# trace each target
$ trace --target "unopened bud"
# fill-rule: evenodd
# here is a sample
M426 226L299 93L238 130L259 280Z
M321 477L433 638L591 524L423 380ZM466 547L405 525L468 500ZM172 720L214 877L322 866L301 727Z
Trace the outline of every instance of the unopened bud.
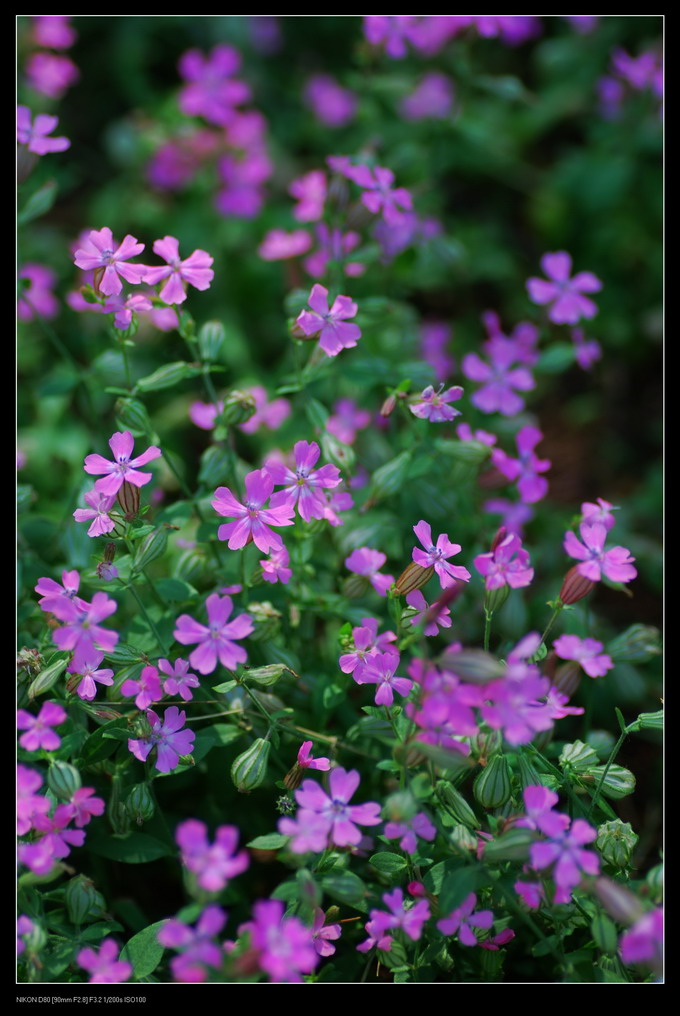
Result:
M119 398L115 404L115 411L118 422L123 429L128 429L136 436L147 436L152 433L151 421L144 405L138 400L131 398Z
M582 670L580 664L576 661L569 661L556 669L552 683L561 693L571 698L579 687L582 677Z
M248 607L248 613L254 622L255 627L250 637L253 641L257 641L268 640L274 637L279 631L282 614L277 610L273 606L268 600L260 603L251 603Z
M452 847L466 853L472 853L476 852L478 844L477 836L465 824L455 824L449 832L449 839Z
M42 655L37 649L24 647L20 650L17 656L16 667L20 670L25 670L28 676L34 676L40 672L43 666L44 662Z
M242 793L248 793L260 785L264 780L266 773L271 745L267 740L258 737L246 751L237 756L231 767L231 778L238 791Z
M492 757L488 762L486 766L476 778L473 785L473 793L477 801L486 809L500 808L511 796L510 771L507 759L504 755L499 754Z
M645 878L645 882L650 892L651 899L656 903L660 903L663 897L664 889L664 864L659 864L652 868L647 874Z
M105 911L105 901L103 896L96 890L92 881L83 875L78 875L70 880L65 887L64 896L68 914L72 923L79 926L87 921L92 921L102 917Z
M449 665L451 670L464 681L479 685L484 685L502 677L505 672L503 665L494 657L483 650L469 649L457 653L450 660Z
M494 553L498 547L503 541L507 535L507 530L505 526L501 526L495 535L490 547L491 553Z
M577 602L589 594L596 583L582 576L578 570L579 565L575 565L569 570L565 576L559 596L560 601L565 605L571 605Z
M614 661L639 662L644 662L661 653L660 633L656 627L640 624L634 624L607 644L606 651Z
M492 615L504 605L510 593L510 587L506 584L493 589L486 588L485 592L484 601L484 610L487 615Z
M200 329L198 335L199 348L203 361L210 362L216 361L219 355L220 351L225 339L225 330L223 324L218 321L208 321Z
M558 760L561 768L567 772L580 773L586 773L599 764L599 759L596 752L590 745L578 740L574 742L565 745L561 752Z
M130 521L135 518L139 511L141 500L141 489L125 480L118 492L117 499L123 513L126 521Z
M601 785L601 793L610 799L617 800L629 795L635 791L636 779L632 772L618 765L596 766L582 776L583 782L591 785L598 786L603 774L607 773Z
M639 919L644 914L644 908L636 895L622 885L603 876L596 879L592 885L592 890L610 916L620 923L629 926Z
M56 761L50 766L47 777L47 783L48 787L53 794L60 799L66 801L70 801L76 791L82 787L80 774L77 768L63 761Z
M395 584L395 590L399 595L404 596L414 591L421 589L430 579L434 573L434 566L423 567L415 562L411 562L400 575Z
M639 838L629 823L622 822L619 818L604 823L598 827L596 845L604 861L620 870L626 868L629 864Z
M145 783L141 783L133 786L128 795L126 801L126 808L129 816L138 826L151 819L155 812L155 804L149 786Z
M255 414L257 408L254 397L250 391L234 390L227 395L224 401L224 409L220 417L221 421L228 425L237 425L245 422Z
M596 946L600 950L608 956L615 956L618 948L618 936L616 927L610 919L605 915L600 912L591 920L591 933Z
M380 410L380 415L385 418L389 417L395 409L397 400L395 393L391 393L384 401Z
M531 830L522 828L513 828L484 845L483 854L484 861L491 864L502 861L517 861L522 862L528 860L530 846L535 840L535 835Z
M248 669L243 675L244 679L252 680L262 685L267 686L274 685L285 672L290 672L288 667L282 664L273 664L261 667Z
M40 672L32 682L28 689L28 695L30 700L42 694L51 689L67 666L67 659L59 659Z
M363 576L357 575L352 575L345 580L342 587L343 595L349 598L358 598L365 594L369 588L369 580Z
M481 731L472 737L470 743L472 755L480 761L485 760L491 755L501 750L503 738L501 731L494 730L492 731Z
M416 801L410 793L406 791L400 791L389 796L384 804L384 816L393 822L401 822L408 821L415 816L418 809Z
M146 567L154 560L163 554L167 546L168 532L164 527L156 529L149 533L138 544L134 559L134 568L138 570Z
M479 827L479 821L475 813L461 793L451 784L451 783L441 780L436 785L436 794L446 810L458 823L473 829Z

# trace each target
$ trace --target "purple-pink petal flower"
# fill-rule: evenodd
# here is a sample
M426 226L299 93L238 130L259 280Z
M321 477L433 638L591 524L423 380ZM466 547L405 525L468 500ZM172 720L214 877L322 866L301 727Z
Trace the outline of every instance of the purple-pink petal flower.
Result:
M185 613L177 619L174 638L183 645L199 644L198 648L191 653L189 659L191 666L204 675L211 673L216 669L218 661L229 670L234 670L238 664L247 662L247 654L244 648L236 644L234 640L243 639L252 632L254 625L251 617L244 613L229 621L233 606L230 596L221 597L216 593L209 596L206 601L206 608L208 616L208 626L202 625Z
M597 306L583 294L597 292L603 287L601 281L590 272L581 272L570 279L572 263L571 257L566 251L545 254L541 260L541 267L550 281L533 277L527 280L527 289L531 300L540 305L551 304L548 317L556 324L576 324L581 318L592 319L598 312Z

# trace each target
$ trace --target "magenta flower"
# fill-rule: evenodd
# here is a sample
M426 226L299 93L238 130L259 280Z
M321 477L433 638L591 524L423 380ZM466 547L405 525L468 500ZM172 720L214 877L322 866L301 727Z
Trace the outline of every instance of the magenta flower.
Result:
M452 408L447 404L461 398L464 392L463 388L459 386L453 386L443 392L443 385L435 392L433 386L426 387L421 394L410 401L409 408L414 415L422 419L427 419L431 422L444 422L453 420L457 416L461 415L460 411Z
M198 401L191 403L189 410L189 416L192 422L198 427L205 430L212 430L216 426L217 418L224 412L224 402L220 400L215 404L205 403Z
M484 413L498 412L506 416L512 416L521 411L525 404L523 398L515 393L531 390L536 386L532 373L525 365L515 366L520 359L520 351L515 342L500 335L496 335L486 342L485 348L489 358L488 364L475 353L469 353L463 358L462 371L466 378L482 385L471 397L472 403Z
M76 508L72 515L76 522L92 522L87 531L87 536L102 536L116 528L116 524L109 514L116 502L116 494L104 494L95 487L84 496L85 504L89 504L89 508Z
M416 16L365 16L363 26L365 37L370 44L376 46L383 46L387 55L394 59L403 59L407 54L406 42L412 42L412 32L416 23Z
M162 455L161 449L152 445L138 457L131 459L134 443L134 439L130 431L114 433L109 441L109 445L114 456L114 462L105 459L99 454L87 455L84 461L84 470L91 475L107 474L104 479L98 480L95 485L95 490L105 495L112 496L116 494L125 481L140 488L152 480L152 474L139 472L139 468ZM99 510L103 508L100 503Z
M372 169L365 165L359 165L352 168L350 178L363 189L361 200L365 207L374 214L381 212L384 220L387 224L397 226L403 222L404 212L411 212L413 204L411 194L404 188L391 188L395 178L393 172L386 168L376 166Z
M188 83L179 94L179 105L182 112L189 116L200 116L212 123L222 126L228 126L236 114L234 107L249 101L250 88L243 82L231 77L240 70L241 58L237 50L225 44L218 44L206 56L196 49L189 50L182 55L179 62L179 73Z
M74 63L67 57L45 52L37 52L30 56L26 65L26 77L31 88L57 100L75 83L79 80L80 72Z
M70 803L72 810L72 815L74 822L77 827L81 828L89 823L93 817L103 815L105 808L105 801L100 798L92 796L95 792L93 788L85 787L80 787L74 792Z
M364 927L370 937L356 948L365 953L375 946L384 951L390 951L393 939L385 932L400 928L413 942L419 940L422 934L422 927L430 917L429 903L422 898L415 903L405 902L402 889L398 888L383 895L383 901L389 908L389 913L373 909L370 913L370 919Z
M409 695L414 682L394 674L400 662L400 655L391 649L384 653L377 653L367 658L358 675L355 668L354 679L358 684L374 684L378 686L376 691L375 702L378 706L382 705L389 706L393 704L395 691L404 697Z
M489 910L474 912L477 902L476 894L471 893L459 908L455 909L449 916L437 922L437 927L444 935L452 936L457 933L460 944L470 947L479 945L474 929L489 929L493 923L493 912Z
M603 525L608 532L612 529L615 524L615 518L612 512L619 509L604 499L598 498L597 503L585 502L581 504L582 522L588 525L599 523Z
M311 754L311 750L313 745L313 741L304 741L298 752L297 759L297 765L303 769L307 769L321 771L326 771L330 770L330 759L323 757L314 758Z
M592 581L599 581L603 575L612 581L626 583L636 578L637 572L632 563L635 559L626 548L618 546L605 550L607 531L603 524L584 521L579 528L582 542L570 531L565 534L564 548L569 555L581 562L577 567L579 574Z
M405 596L407 604L418 612L410 619L412 625L416 627L425 622L425 626L423 632L426 637L437 636L439 628L450 628L452 624L450 616L450 609L445 605L434 604L429 606L421 590L415 590Z
M17 276L19 280L25 279L29 281L28 287L22 287L17 303L17 317L23 321L30 321L38 317L49 321L58 315L60 306L59 302L52 291L56 283L56 276L51 269L36 263L26 263L19 271Z
M521 537L524 526L535 514L529 506L521 502L514 502L501 498L493 498L483 503L483 510L491 514L498 514L502 516L502 525L510 532L514 532Z
M361 409L350 399L339 399L334 406L334 412L327 421L326 430L346 445L353 445L358 431L367 427L371 421L371 415L369 411Z
M314 912L314 919L312 929L312 934L313 946L320 957L327 957L335 953L336 947L330 943L341 937L342 929L339 923L325 925L326 917L324 911L320 908L316 908Z
M77 34L70 24L71 16L32 16L33 28L32 33L34 41L38 46L50 49L66 49L71 47L77 39Z
M66 672L73 675L78 675L79 679L76 684L75 679L69 679L67 687L72 691L75 687L78 696L85 701L92 701L96 697L97 685L113 686L114 671L108 668L99 669L99 665L103 661L104 652L94 651L83 651L80 655L78 660L72 660Z
M597 838L597 831L583 819L576 819L571 823L571 827L554 835L548 840L532 844L530 848L530 856L533 867L539 870L553 865L552 876L558 888L565 892L569 892L580 883L583 874L594 875L599 874L600 864L598 855L582 848L584 844L589 843Z
M399 847L410 855L415 854L417 847L417 836L429 842L435 839L436 829L425 813L421 812L411 818L396 822L392 821L385 823L384 834L387 839L400 839Z
M251 435L263 426L270 430L276 430L290 416L291 408L290 402L284 398L277 398L268 403L266 390L259 385L244 389L251 394L255 402L256 410L253 416L238 426L241 431Z
M302 983L301 974L309 974L318 966L319 956L314 947L311 930L294 917L284 918L284 903L278 900L256 902L253 908L253 920L240 926L238 930L240 934L248 933L252 958L260 969L267 973L271 983Z
M345 566L351 571L368 579L375 590L382 596L386 596L387 591L394 582L394 578L391 574L381 573L379 570L386 561L386 555L379 551L368 547L362 547L354 550L345 560Z
M283 490L276 492L271 499L271 507L275 509L282 506L293 508L297 504L299 514L307 523L313 518L319 519L324 517L326 502L321 490L338 486L341 481L339 469L333 465L326 465L318 469L313 468L320 455L320 448L316 442L299 441L294 445L295 459L295 473L275 459L265 461L265 468L272 478L276 486L284 486Z
M542 440L543 436L538 427L524 426L515 437L520 458L514 460L502 450L495 447L492 451L492 463L509 480L517 483L517 487L522 501L526 504L533 504L547 495L548 483L544 477L537 475L551 468L551 460L540 460L534 453L535 446Z
M150 297L140 293L132 293L125 296L120 293L113 296L108 297L102 308L104 313L114 313L114 327L121 330L125 330L129 328L132 322L133 315L151 311L153 306Z
M440 580L441 587L445 589L455 585L456 581L469 581L471 576L468 570L462 566L455 566L448 563L447 559L460 553L461 546L450 542L446 533L438 536L436 546L433 543L431 527L429 523L422 520L412 529L426 550L424 552L418 548L413 548L412 557L414 562L425 568L433 566Z
M552 643L556 653L560 658L579 662L587 675L593 678L604 676L615 665L609 655L602 653L603 643L591 638L580 639L577 635L564 634Z
M587 340L582 329L573 329L571 335L576 361L583 370L590 370L594 364L602 358L602 350L600 344L595 340Z
M207 979L208 971L204 968L211 967L219 971L224 955L222 949L212 940L222 929L227 919L225 912L217 905L211 904L204 909L196 924L195 929L176 919L168 920L157 932L158 942L165 947L179 950L180 954L170 961L173 978L179 983L201 983Z
M265 261L285 260L306 253L312 245L312 237L307 230L295 230L289 233L281 229L273 229L266 234L258 250L259 256Z
M218 892L225 888L229 880L247 869L249 862L248 854L243 850L236 854L239 832L235 826L220 826L216 831L214 845L209 843L206 825L198 820L189 819L177 827L175 837L182 854L182 861L195 876L199 886L209 892Z
M512 745L529 743L538 732L550 729L553 724L551 707L543 701L550 690L548 679L540 675L536 667L524 661L534 653L540 643L540 637L536 632L526 637L508 654L505 677L484 686L484 698L491 703L481 706L481 713L486 723L494 729L502 729L506 741Z
M292 571L288 566L290 559L288 551L283 544L279 550L273 549L268 559L264 559L259 562L262 568L262 579L272 584L279 582L286 585L290 580L292 576Z
M339 767L332 770L329 777L330 789L330 796L314 781L306 779L296 793L296 800L300 807L296 818L300 821L306 820L310 815L315 816L315 820L325 826L325 846L331 843L341 847L348 846L355 846L360 843L362 836L359 825L376 825L380 823L380 804L372 802L361 805L349 805L350 800L359 786L360 776L356 770L347 771ZM278 826L284 834L283 824L287 820L281 819Z
M331 229L325 222L320 222L315 228L315 232L318 246L303 262L303 266L306 272L314 278L321 278L326 275L329 260L340 262L344 274L351 278L363 275L366 266L361 262L346 260L352 251L361 243L361 235L354 231L343 232L339 229Z
M156 240L153 245L153 251L167 262L167 266L155 267L147 267L143 278L147 284L154 285L164 279L168 279L160 292L160 298L167 304L179 304L185 301L186 297L184 282L202 291L208 289L214 277L214 272L210 267L213 263L213 259L205 250L197 249L183 262L179 257L179 241L174 237L167 235L161 240Z
M85 839L85 833L80 830L67 829L67 826L74 816L74 807L70 804L61 804L56 807L52 817L45 815L37 815L34 820L34 828L43 834L39 842L41 850L46 861L48 853L54 859L63 859L69 855L71 846L82 846ZM27 845L31 847L37 847L38 843Z
M355 116L358 100L355 94L343 88L329 75L320 74L312 77L308 80L304 88L303 95L304 100L319 121L332 128L339 128L350 122Z
M17 956L19 956L25 951L26 945L24 940L24 936L28 935L35 927L34 923L25 915L21 915L17 918L16 931L17 936L16 945ZM335 947L330 947L334 953Z
M530 566L529 552L522 548L522 540L513 532L506 534L497 544L494 540L494 549L489 553L481 554L474 558L473 563L478 572L484 577L486 589L491 590L500 588L505 585L515 588L519 588L529 585L533 579L534 571Z
M81 950L77 955L77 964L90 973L89 983L118 983L128 980L133 972L130 963L118 959L119 949L115 942L112 938L106 938L102 942L98 953L90 947Z
M524 789L523 795L526 814L515 821L517 827L536 830L548 836L557 836L569 827L570 821L568 816L552 810L557 804L559 799L557 794L542 785L529 786Z
M172 706L165 710L163 720L150 708L147 712L147 718L151 726L150 734L145 738L128 739L128 749L138 760L145 762L153 748L157 749L157 756L155 766L161 773L169 773L177 767L180 756L190 754L196 733L188 729L182 729L186 721L186 713Z
M410 94L403 99L400 104L401 116L407 120L418 121L424 119L445 119L452 113L454 94L453 86L450 78L438 72L429 72L421 79Z
M296 320L296 324L305 336L312 337L318 335L320 348L329 356L336 356L344 348L353 348L361 336L361 331L356 324L346 323L348 318L356 317L358 307L348 296L338 296L329 310L328 301L328 290L319 284L314 284L307 302L313 311L303 310Z
M139 680L128 679L122 685L120 689L122 697L129 697L136 696L135 703L138 709L147 710L150 705L161 700L163 696L163 691L156 666L147 666L142 669Z
M62 572L62 580L63 586L49 577L40 578L34 590L41 595L39 605L43 611L52 612L55 604L60 604L65 601L73 601L84 610L87 609L88 604L77 595L80 583L80 577L77 570Z
M453 358L448 355L446 348L451 340L451 329L445 322L431 321L422 324L420 332L422 357L433 369L438 382L442 383L452 372L455 366Z
M339 659L340 669L345 673L352 673L357 681L367 659L375 655L380 651L388 650L390 643L396 641L397 636L394 632L388 631L378 636L377 631L379 622L372 618L363 618L361 626L352 628L352 635L354 646L353 651L341 655Z
M105 227L98 231L94 230L90 232L82 247L76 250L74 264L85 271L103 269L103 273L98 287L101 293L108 296L120 294L122 288L121 277L131 284L142 283L148 266L131 264L127 259L141 253L144 249L144 244L138 243L135 238L128 234L116 250L110 227Z
M91 604L65 599L61 602L55 602L52 611L59 620L65 622L63 626L53 632L53 640L60 650L73 650L75 654L73 662L77 667L97 649L106 653L113 650L119 639L119 633L101 627L99 623L117 610L117 602L102 592L96 592Z
M601 281L591 272L580 272L570 279L572 260L568 253L562 251L542 256L541 267L551 281L532 277L526 283L530 299L539 305L551 304L548 316L556 324L575 324L582 318L591 319L597 314L598 308L584 293L598 292L602 287Z
M45 797L35 793L41 786L43 781L39 773L18 763L16 770L17 802L17 835L24 836L33 828L34 818L38 815L45 815L50 809L51 805L49 800Z
M189 672L189 663L185 660L178 657L173 666L169 660L163 658L158 660L158 669L167 676L163 685L165 693L169 695L180 695L185 702L193 699L192 689L200 686L199 678Z
M292 181L288 189L289 194L299 202L293 210L293 217L300 222L307 222L316 221L322 219L327 192L326 173L322 170L313 170L303 176Z
M227 487L217 487L212 506L219 515L226 517L235 517L236 521L218 526L218 540L228 540L229 549L240 549L252 540L262 553L267 553L271 550L280 550L282 546L282 539L268 527L293 525L294 505L288 502L267 508L263 507L273 491L274 479L268 469L250 471L245 478L246 499L244 504L239 503Z
M208 618L208 628L184 613L177 619L174 638L183 645L201 643L189 656L190 664L203 675L210 674L216 669L218 661L229 670L234 670L238 664L246 662L247 654L243 647L236 645L233 640L246 638L252 631L254 626L251 617L244 613L239 615L230 622L228 620L233 608L232 599L228 596L221 597L217 594L211 594L206 601L206 607Z
M37 717L22 709L17 711L16 725L18 729L26 731L19 739L19 744L28 751L35 751L42 748L47 751L57 750L61 743L61 739L51 728L66 722L67 714L60 705L50 702L44 702Z
M622 935L620 941L620 951L623 962L627 964L639 963L650 966L655 969L661 969L663 958L664 924L664 913L662 906L642 916L631 928Z

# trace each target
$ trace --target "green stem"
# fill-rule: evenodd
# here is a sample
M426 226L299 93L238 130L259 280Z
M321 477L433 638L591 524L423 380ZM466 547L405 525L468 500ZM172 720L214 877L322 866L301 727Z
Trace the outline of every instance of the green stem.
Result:
M242 548L240 565L241 567L241 579L243 602L243 606L247 607L249 599L248 593L249 585L247 581L246 560L246 553L245 548Z
M490 636L491 626L493 615L493 611L485 611L485 618L484 641L484 651L489 653Z
M587 818L590 818L600 794L602 786L606 778L607 774L617 755L625 739L630 731L627 727L622 732L613 749L606 764L601 777L597 785L592 798L590 807L587 814Z
M557 617L565 605L560 601L559 601L558 606L554 610L552 615L543 634L541 639L541 643L545 643L547 636L551 629Z
M144 605L135 588L132 584L127 585L123 582L120 583L132 593L142 614L153 633L164 656L168 656L168 650L165 645L155 624L148 614Z
M124 364L126 380L128 391L132 391L132 385L130 367L125 338L121 337L120 338L114 333L116 340L120 343Z

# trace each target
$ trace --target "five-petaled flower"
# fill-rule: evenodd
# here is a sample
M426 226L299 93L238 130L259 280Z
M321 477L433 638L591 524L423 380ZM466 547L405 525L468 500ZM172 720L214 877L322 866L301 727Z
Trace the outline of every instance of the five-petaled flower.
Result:
M91 475L106 474L103 479L96 481L95 490L110 497L116 494L125 481L139 488L152 480L152 474L139 472L138 468L163 455L157 446L150 446L145 452L133 459L131 457L134 445L134 438L130 431L114 433L109 441L109 445L116 461L110 462L97 453L86 456L84 463L85 472ZM100 504L99 511L103 510Z
M356 317L358 307L349 297L341 295L337 297L329 309L327 289L319 284L315 284L312 288L308 301L311 311L303 310L296 320L296 325L306 337L318 336L321 349L329 356L336 356L342 349L355 347L362 332L356 324L348 323L346 319Z
M153 748L157 749L157 756L155 766L160 772L169 773L177 767L180 756L189 754L193 747L195 733L189 729L182 729L186 721L186 713L172 706L165 710L163 720L150 708L146 713L151 729L146 737L137 739L128 739L128 747L131 753L142 762L146 761Z
M602 287L602 283L592 272L580 272L570 279L572 263L571 257L567 252L562 251L554 253L546 253L541 260L541 267L550 281L534 277L527 280L527 289L531 300L538 305L551 304L548 316L555 324L575 324L582 318L591 319L597 314L599 308L584 293L598 292Z
M181 304L186 298L185 282L202 291L208 289L214 276L212 268L213 259L205 250L197 249L183 261L179 259L179 240L168 235L161 240L156 240L153 245L153 251L167 262L167 266L147 267L144 276L144 281L152 286L165 279L168 280L160 291L160 298L167 304Z
M409 407L413 414L422 419L427 419L431 422L442 422L451 421L461 414L459 410L454 409L447 404L461 398L463 394L463 388L459 386L453 386L443 392L443 384L437 391L430 385L424 389L422 393L411 400Z
M70 147L71 141L65 137L48 137L58 124L58 117L46 114L37 114L32 124L30 108L23 106L17 106L16 116L17 134L17 140L21 145L26 145L29 151L39 155L64 151Z
M100 230L92 230L82 247L76 250L74 262L76 266L86 271L95 270L95 279L99 279L98 270L102 270L98 288L101 293L107 296L120 294L122 288L121 277L131 284L137 284L143 281L145 274L148 270L147 266L129 263L128 259L141 253L144 249L144 244L138 243L135 237L128 234L116 249L110 227L104 227Z
M190 819L177 826L175 837L180 848L183 862L194 875L199 886L210 892L218 892L224 889L230 879L244 871L249 866L249 857L245 850L237 851L239 832L235 826L221 825L216 831L214 844L210 844L207 833L207 826L201 821Z
M627 583L636 577L637 571L632 563L635 559L626 548L621 546L605 549L607 531L604 524L598 523L590 524L586 521L580 524L581 541L570 531L565 534L564 548L569 555L580 562L576 567L579 574L591 581L599 581L603 575L611 581Z
M112 938L107 938L102 941L98 954L91 946L81 950L77 956L77 964L90 973L89 983L118 983L128 980L133 971L130 963L118 959L119 949L115 942Z
M449 564L447 558L457 555L461 550L461 546L450 542L447 534L440 535L437 539L436 546L433 542L431 527L429 523L422 520L412 529L425 549L413 548L412 557L414 562L424 568L433 566L440 580L441 588L448 588L454 585L456 581L469 581L471 576L468 570L462 566L456 566Z
M271 550L280 550L282 546L282 539L268 527L293 525L294 505L287 501L275 507L263 508L272 493L274 485L274 479L268 469L252 470L245 476L246 499L244 504L239 503L227 487L218 487L215 492L215 499L211 502L212 506L219 515L226 517L235 517L236 521L218 526L218 540L228 540L229 549L240 549L252 540L261 552L267 553Z
M313 468L320 455L320 448L316 442L299 441L294 445L295 459L295 472L276 459L267 460L264 467L272 477L276 486L284 486L283 490L276 492L271 499L271 507L289 506L293 508L296 504L301 517L308 522L313 518L318 519L323 518L326 510L326 501L321 490L338 486L341 481L339 469L333 465L327 464L318 469Z
M247 654L243 647L236 645L233 640L244 638L252 632L254 625L251 617L244 613L229 621L233 606L230 596L221 597L216 593L209 596L206 601L206 608L208 616L208 626L202 625L185 613L177 619L174 638L183 645L201 643L189 656L190 664L203 675L211 674L216 668L218 660L228 669L233 670L240 663L247 661Z

